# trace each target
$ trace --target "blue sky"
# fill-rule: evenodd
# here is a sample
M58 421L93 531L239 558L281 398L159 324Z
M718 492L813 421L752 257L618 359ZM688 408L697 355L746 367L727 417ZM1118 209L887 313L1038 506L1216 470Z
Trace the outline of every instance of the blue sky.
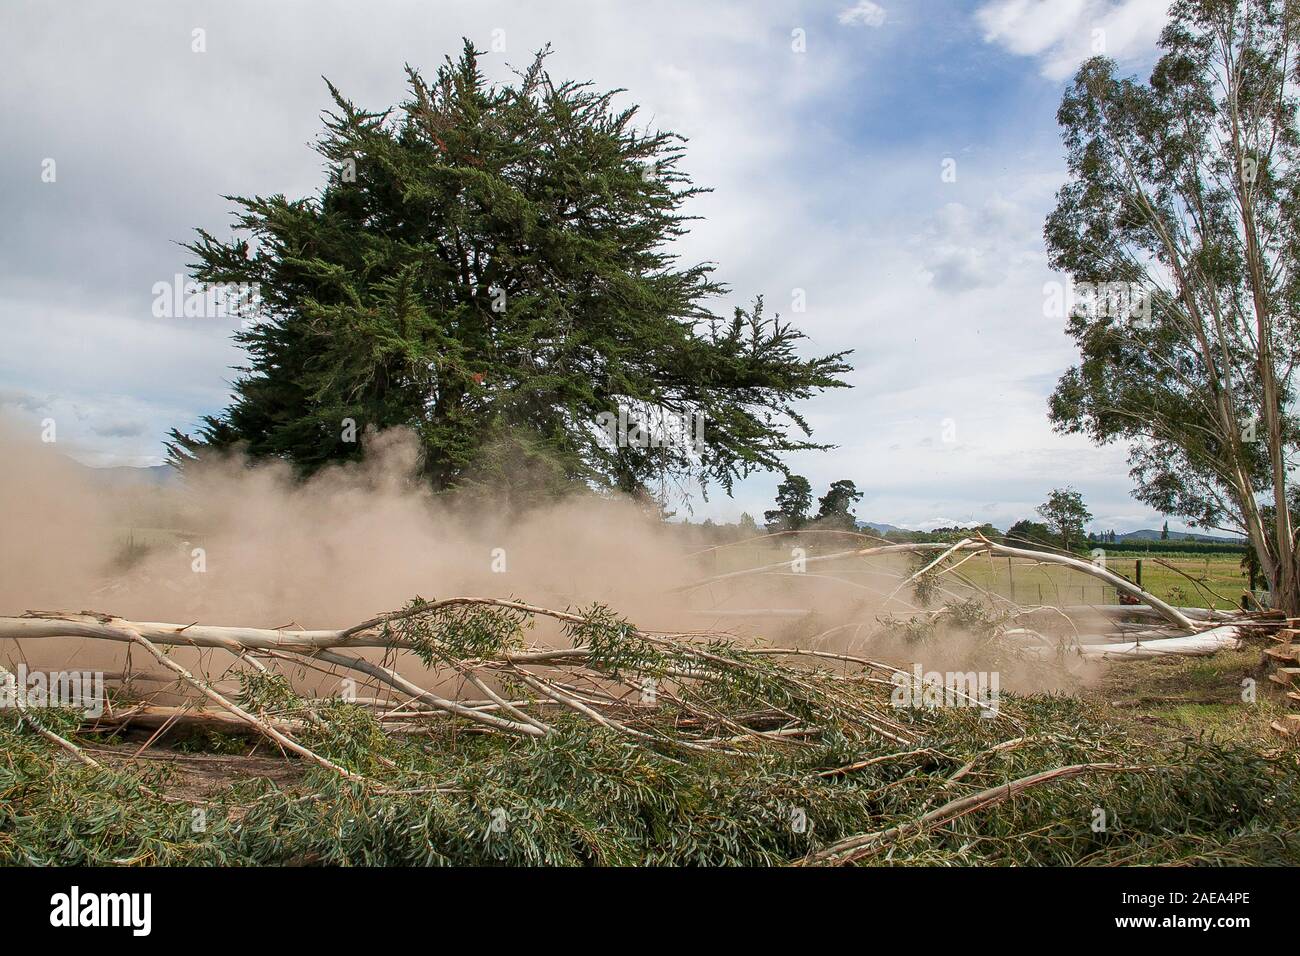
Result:
M1045 399L1074 354L1060 321L1043 315L1043 284L1053 280L1042 249L1041 225L1065 172L1054 117L1065 81L1097 43L1135 74L1150 68L1165 0L877 0L873 2L439 3L157 2L118 7L89 3L7 3L0 47L7 74L0 101L7 142L0 161L0 413L31 429L53 416L69 452L96 465L158 462L164 433L223 406L237 353L230 320L155 318L150 313L153 285L184 270L183 242L198 225L221 232L230 219L222 194L312 194L321 182L320 158L308 148L327 100L322 73L363 106L388 106L402 99L404 61L429 71L467 35L485 50L488 73L500 77L548 41L555 46L551 72L626 89L647 120L690 136L686 166L700 184L715 188L690 210L704 218L678 248L684 260L710 260L732 290L719 312L758 295L809 332L812 350L855 349L853 387L815 399L803 408L820 439L840 447L791 461L820 494L833 479L852 477L866 494L859 516L914 527L987 519L1002 526L1029 514L1053 487L1073 483L1091 504L1097 529L1157 526L1161 518L1131 499L1124 452L1053 434L1045 418ZM770 507L778 477L764 474L695 504L695 516L729 520ZM795 289L805 290L807 312L790 314ZM56 182L41 181L42 162L56 160ZM956 182L941 177L945 160L955 161ZM204 31L204 52L193 51L195 29Z

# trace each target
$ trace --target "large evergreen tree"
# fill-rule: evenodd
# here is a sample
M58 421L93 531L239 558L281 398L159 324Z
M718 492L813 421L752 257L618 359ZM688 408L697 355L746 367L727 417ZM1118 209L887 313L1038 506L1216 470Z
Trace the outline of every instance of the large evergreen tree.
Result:
M195 436L172 432L171 457L181 465L210 448L240 445L252 456L288 458L306 472L362 453L349 431L407 425L422 438L427 476L440 489L484 473L506 479L543 461L560 477L633 492L666 477L730 485L755 469L781 469L781 454L818 446L792 403L842 383L846 353L800 358L801 332L763 312L762 300L726 319L710 312L707 300L724 291L707 264L680 267L666 245L685 231L684 203L700 191L679 168L681 137L634 126L635 109L615 110L612 92L594 92L589 84L553 81L545 69L545 51L509 85L488 84L469 42L456 62L449 58L430 85L409 67L410 100L390 111L367 113L329 86L336 105L317 148L328 161L329 177L318 198L235 197L237 238L224 242L202 229L193 245L195 277L209 283L257 284L261 301L259 319L237 336L251 358L226 412L205 418Z

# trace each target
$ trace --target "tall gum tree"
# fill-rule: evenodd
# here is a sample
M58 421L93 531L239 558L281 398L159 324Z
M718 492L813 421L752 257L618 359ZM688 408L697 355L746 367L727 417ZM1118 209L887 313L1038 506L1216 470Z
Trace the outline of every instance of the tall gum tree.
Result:
M1298 253L1300 249L1300 136L1297 132L1297 4L1291 0L1176 0L1160 42L1162 53L1147 84L1117 76L1113 62L1099 56L1083 64L1064 95L1059 114L1070 175L1045 226L1045 238L1052 266L1069 274L1076 290L1067 328L1080 349L1081 363L1064 373L1050 401L1050 416L1059 431L1084 433L1097 442L1128 441L1137 497L1165 513L1183 516L1196 525L1247 534L1280 608L1300 615L1292 473L1298 433L1293 406L1293 375L1297 360Z

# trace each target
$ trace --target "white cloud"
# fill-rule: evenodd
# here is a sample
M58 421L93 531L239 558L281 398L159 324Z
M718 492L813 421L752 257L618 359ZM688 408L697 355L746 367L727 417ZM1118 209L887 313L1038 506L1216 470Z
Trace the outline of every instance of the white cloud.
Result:
M865 26L873 28L879 28L884 24L886 17L885 9L871 0L861 0L857 4L844 10L838 15L839 24L850 26Z
M1167 19L1169 0L991 0L976 12L976 19L983 31L985 42L995 43L1012 53L1036 58L1045 77L1057 81L1067 78L1085 59L1102 53L1124 64L1131 65L1149 58Z
M930 218L919 242L924 251L923 269L933 287L945 292L958 293L974 289L996 287L1006 279L1011 268L1027 258L1036 258L1038 216L999 193L991 193L975 208L959 202L947 202Z

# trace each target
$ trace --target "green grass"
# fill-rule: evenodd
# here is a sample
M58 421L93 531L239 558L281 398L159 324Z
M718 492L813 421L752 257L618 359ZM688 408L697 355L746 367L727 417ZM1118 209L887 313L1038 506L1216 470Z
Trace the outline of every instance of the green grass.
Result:
M1141 586L1157 597L1179 606L1230 609L1236 607L1249 582L1240 565L1240 555L1168 556L1135 558L1107 556L1105 568L1137 583L1137 560L1142 562ZM992 562L975 559L961 569L972 581L1023 604L1040 603L1065 604L1088 603L1118 603L1116 589L1080 572L1058 566L1032 566L996 557Z

